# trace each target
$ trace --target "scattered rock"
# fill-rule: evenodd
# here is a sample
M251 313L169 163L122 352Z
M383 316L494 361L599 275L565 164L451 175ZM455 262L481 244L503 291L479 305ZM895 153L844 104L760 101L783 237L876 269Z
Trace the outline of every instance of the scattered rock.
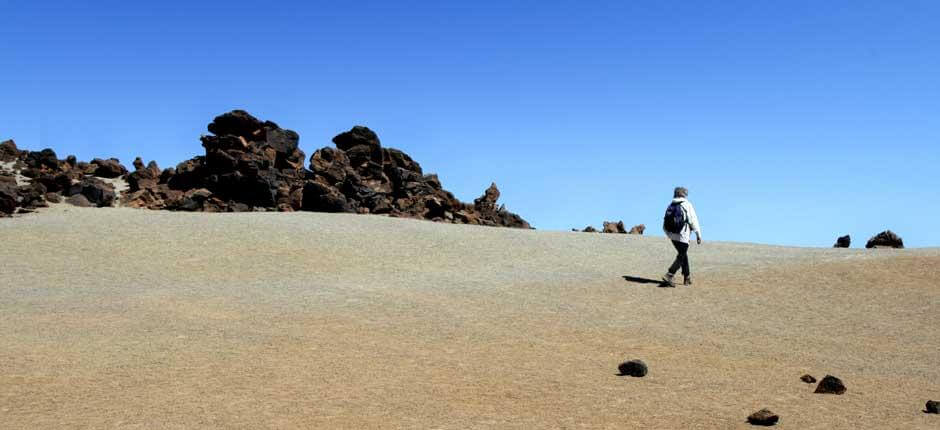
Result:
M849 248L851 244L851 240L850 235L845 235L845 236L838 237L836 242L833 247L836 248Z
M596 230L593 226L586 226L582 231L582 232L595 233L597 232L597 228Z
M621 376L644 377L648 372L647 365L643 361L639 360L631 360L620 364L618 367Z
M806 375L801 376L800 380L808 384L812 384L817 382L816 378L808 374L804 374Z
M47 192L45 195L45 200L51 203L60 203L61 199L60 195L56 193L52 192Z
M840 395L845 393L846 389L841 379L827 374L819 383L814 393L827 394L835 394Z
M643 235L645 231L646 228L644 224L639 224L641 225L636 225L632 227L628 234L634 234Z
M935 414L939 414L938 409L940 409L940 402L930 400L926 402L925 411L926 413Z
M768 409L764 408L754 413L747 417L747 422L753 425L764 426L771 426L776 424L779 420L779 416L775 414Z
M625 227L623 221L614 222L603 221L603 233L613 233L626 234Z
M866 245L866 248L895 248L899 249L904 248L903 241L902 239L890 230L886 230L869 239Z

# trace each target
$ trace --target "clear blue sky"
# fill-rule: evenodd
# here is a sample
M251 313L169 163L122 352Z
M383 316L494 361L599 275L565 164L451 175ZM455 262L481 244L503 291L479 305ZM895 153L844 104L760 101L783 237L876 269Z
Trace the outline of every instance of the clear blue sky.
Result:
M386 2L90 1L0 1L0 138L14 138L22 149L54 148L61 156L116 156L129 165L137 154L166 168L201 152L198 138L214 115L239 107L299 132L307 156L356 123L377 130L384 144L407 151L463 200L473 200L494 180L503 191L502 202L540 228L563 230L614 220L647 224L656 235L674 185L689 186L707 239L830 247L838 234L851 234L857 246L882 229L896 230L910 246L940 246L938 174L940 151L940 2L934 1L563 1Z

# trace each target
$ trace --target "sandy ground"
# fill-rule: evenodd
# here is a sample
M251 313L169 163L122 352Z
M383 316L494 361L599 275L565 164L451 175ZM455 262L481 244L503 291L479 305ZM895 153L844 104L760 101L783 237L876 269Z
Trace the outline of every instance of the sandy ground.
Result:
M0 428L176 428L396 428L443 429L616 428L701 429L747 428L745 416L765 406L781 415L780 429L940 428L940 416L921 413L926 400L940 397L940 250L846 250L791 248L715 242L691 249L697 285L670 289L622 277L658 279L673 254L664 238L455 226L371 216L302 213L188 214L126 209L84 209L58 205L40 213L0 221ZM812 394L814 387L798 380L803 373L840 376L849 388L844 396ZM619 361L640 357L651 367L647 378L616 377Z

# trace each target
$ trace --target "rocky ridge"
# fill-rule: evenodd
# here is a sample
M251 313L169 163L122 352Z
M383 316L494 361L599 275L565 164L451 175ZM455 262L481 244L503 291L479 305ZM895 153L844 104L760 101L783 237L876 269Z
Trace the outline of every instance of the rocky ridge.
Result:
M11 214L18 208L28 211L62 199L77 205L112 206L119 197L124 206L163 210L221 212L266 211L308 211L377 214L452 223L525 228L532 228L525 220L497 203L501 193L494 183L472 203L461 202L450 192L444 189L437 175L424 173L420 165L403 151L382 146L377 135L367 127L357 126L332 138L335 147L324 147L314 152L305 168L305 154L299 147L299 135L270 121L262 121L240 109L216 117L206 128L211 134L200 137L205 154L179 163L175 168L162 169L153 161L145 165L139 157L133 163L134 170L130 172L116 159L95 159L87 163L76 161L74 155L60 161L53 150L20 151L11 140L0 145L0 161L12 163L9 173L0 169L0 213ZM128 191L117 197L114 187L102 178L122 178L128 182ZM16 170L27 178L27 184L17 182Z

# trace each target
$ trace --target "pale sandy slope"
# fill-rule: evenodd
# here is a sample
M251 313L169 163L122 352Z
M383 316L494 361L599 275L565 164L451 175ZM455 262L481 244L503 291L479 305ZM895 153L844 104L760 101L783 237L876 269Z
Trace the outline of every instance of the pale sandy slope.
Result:
M365 216L305 213L191 214L124 209L59 208L0 222L0 428L447 428L744 428L747 414L766 406L783 416L779 428L940 428L940 416L921 413L926 399L940 399L940 250L917 251L804 249L713 242L691 250L698 283L694 288L662 289L653 284L624 281L622 275L657 279L673 253L663 238L482 228ZM807 372L819 377L829 373L842 377L850 389L845 396L815 395L798 377ZM643 358L651 368L649 377L638 379L615 376L617 363L626 358Z

